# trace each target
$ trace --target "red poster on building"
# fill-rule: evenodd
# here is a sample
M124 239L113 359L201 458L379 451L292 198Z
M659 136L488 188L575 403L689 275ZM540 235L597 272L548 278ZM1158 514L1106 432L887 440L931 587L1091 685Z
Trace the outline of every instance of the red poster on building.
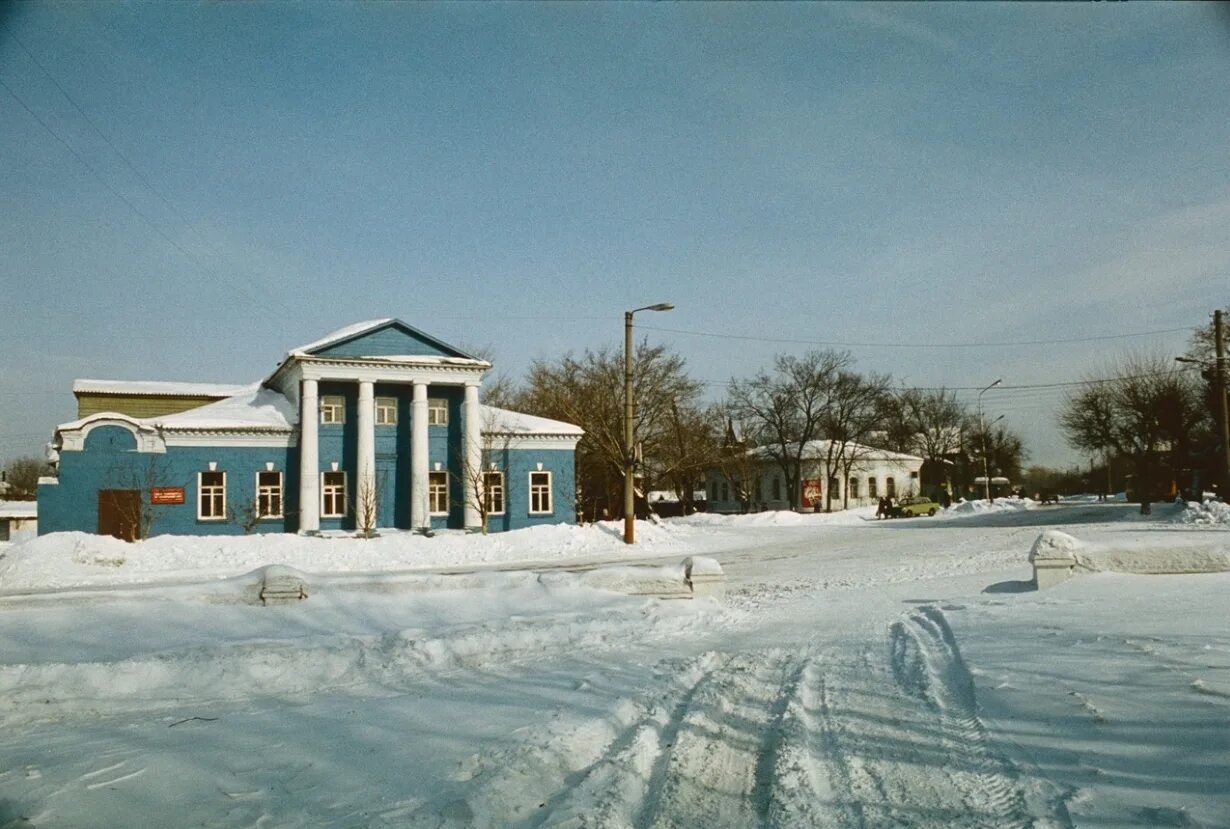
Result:
M183 487L154 487L150 489L150 500L151 504L185 504L185 491Z
M802 482L802 498L804 506L816 507L821 503L822 497L822 481L819 479L804 479Z

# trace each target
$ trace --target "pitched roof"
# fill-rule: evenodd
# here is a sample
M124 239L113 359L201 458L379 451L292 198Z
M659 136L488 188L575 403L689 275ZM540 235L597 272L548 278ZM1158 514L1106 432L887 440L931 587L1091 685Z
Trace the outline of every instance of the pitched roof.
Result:
M243 388L241 393L219 401L182 412L150 418L143 422L162 428L172 430L196 430L249 429L290 431L299 419L294 404L278 391L254 384Z
M382 318L352 324L336 330L308 344L291 349L287 356L304 356L314 354L359 338L365 335L387 327L395 327L416 340L434 345L438 350L449 353L444 358L472 361L476 364L488 365L487 361L478 360L455 347L396 318ZM381 359L420 360L418 355L400 355L394 358L385 357ZM362 359L377 359L374 357L362 357Z
M351 324L331 332L316 340L289 350L288 354L304 354L316 351L363 334L392 322L396 322L396 318L380 318Z
M574 424L493 407L482 405L480 414L483 432L491 434L574 436L580 438L585 433L582 428Z

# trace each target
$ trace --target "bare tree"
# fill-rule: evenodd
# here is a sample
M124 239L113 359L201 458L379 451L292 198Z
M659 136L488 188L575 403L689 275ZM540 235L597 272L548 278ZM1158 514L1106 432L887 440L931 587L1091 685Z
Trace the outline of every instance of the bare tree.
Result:
M373 469L373 475L366 477L361 477L358 483L353 509L357 529L361 538L372 538L376 536L379 500L382 489L381 482Z
M722 420L717 408L672 401L668 428L658 443L655 454L646 460L647 473L652 479L667 483L681 503L685 515L694 511L693 492L705 469L717 463L721 453L721 442L718 427Z
M945 464L951 456L961 451L963 434L970 429L973 419L962 405L957 401L955 392L941 388L933 390L906 389L898 393L890 403L886 426L889 447L896 451L917 455L924 459L926 469L941 480L933 480L937 484L946 479Z
M732 380L728 398L730 407L740 418L754 423L761 450L778 465L785 477L787 498L793 507L799 506L799 485L802 462L808 442L818 437L821 424L832 406L841 372L853 362L849 352L823 350L809 352L802 357L779 355L775 358L773 374L763 370L748 380Z
M1102 376L1091 377L1080 389L1068 397L1060 416L1060 423L1071 446L1088 451L1112 452L1128 459L1135 471L1135 489L1143 514L1149 514L1163 455L1169 455L1172 469L1178 466L1200 417L1199 391L1189 373L1176 370L1170 361L1160 356L1131 356L1114 365Z
M586 431L576 450L577 484L585 499L585 509L590 516L613 515L621 512L624 462L624 363L622 350L606 348L584 352L579 358L569 354L554 362L534 361L524 389L510 400L520 411L574 423ZM634 350L634 428L645 459L653 469L665 453L664 447L675 440L674 405L682 412L698 400L703 386L686 375L684 359L661 346L651 346L644 340Z
M144 464L139 465L126 459L113 465L106 476L111 489L125 491L136 494L136 498L116 498L113 502L116 512L124 522L133 528L136 538L142 540L148 539L163 505L154 501L154 490L168 488L170 480L164 456L151 455Z
M484 410L479 448L475 452L467 451L467 445L459 445L456 466L460 471L464 504L476 510L479 515L481 534L488 534L491 515L505 513L509 495L509 452L516 437L510 431L499 424L499 409L488 405Z
M38 479L48 472L49 467L46 460L33 456L22 456L9 461L3 468L3 479L8 485L5 497L11 500L33 500L37 494Z
M837 473L845 483L842 487L844 509L849 507L848 481L851 471L865 459L871 450L869 444L872 435L882 428L888 403L890 378L885 375L872 374L864 375L851 371L841 371L838 376L832 402L821 423L822 431L828 439L826 447L826 469ZM826 513L831 511L834 498L831 481L826 484L825 507Z

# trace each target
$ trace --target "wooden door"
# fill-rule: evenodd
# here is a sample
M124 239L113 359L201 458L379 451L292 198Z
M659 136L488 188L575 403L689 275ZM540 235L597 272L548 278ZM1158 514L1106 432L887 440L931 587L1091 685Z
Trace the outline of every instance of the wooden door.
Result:
M141 505L139 490L98 490L98 534L109 535L129 542L137 540Z

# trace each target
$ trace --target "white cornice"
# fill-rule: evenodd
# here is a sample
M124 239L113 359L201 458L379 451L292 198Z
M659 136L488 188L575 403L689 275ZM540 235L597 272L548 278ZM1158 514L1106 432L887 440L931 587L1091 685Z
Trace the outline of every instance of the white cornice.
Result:
M419 383L460 386L480 383L483 375L490 367L489 363L449 364L425 360L421 362L410 360L395 362L379 359L343 358L291 355L278 368L265 384L275 387L284 375L289 375L296 386L299 379L348 382L370 381L380 383Z
M582 435L573 434L551 435L543 434L524 436L483 432L484 451L499 451L504 449L515 450L574 450Z
M163 435L166 446L185 447L254 448L289 448L297 445L297 434L293 432L266 430L237 430L187 430L165 431Z

